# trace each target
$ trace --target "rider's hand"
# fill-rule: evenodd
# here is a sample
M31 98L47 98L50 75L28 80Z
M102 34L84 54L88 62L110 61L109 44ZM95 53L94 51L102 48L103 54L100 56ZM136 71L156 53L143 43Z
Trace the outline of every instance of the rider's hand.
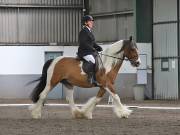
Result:
M98 52L104 51L103 50L101 46L97 46L96 49Z

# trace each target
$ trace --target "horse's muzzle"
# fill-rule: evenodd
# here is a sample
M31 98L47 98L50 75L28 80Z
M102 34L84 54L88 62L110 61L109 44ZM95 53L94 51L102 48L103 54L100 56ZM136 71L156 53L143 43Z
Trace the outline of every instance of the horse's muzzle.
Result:
M136 61L130 61L131 65L134 67L139 67L141 63L141 61L139 57Z

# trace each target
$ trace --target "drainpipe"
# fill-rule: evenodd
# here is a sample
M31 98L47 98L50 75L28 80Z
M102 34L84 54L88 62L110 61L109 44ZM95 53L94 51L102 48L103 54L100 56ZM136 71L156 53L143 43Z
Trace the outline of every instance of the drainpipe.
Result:
M179 88L180 84L180 58L179 60L180 52L180 35L179 34L180 30L178 29L180 29L179 22L180 24L179 18L180 20L179 13L179 9L180 11L179 6L179 0L177 0L177 42L178 56L178 99L180 99L180 86Z
M84 0L83 3L83 15L88 15L89 13L89 0Z
M153 41L154 43L153 36L153 0L151 2L152 16L152 21L151 19L152 25L152 41L151 39L152 43L152 50L151 48L152 52L152 99L155 99L155 95L153 94L155 94L155 90L154 79L154 58L153 60L154 56L154 46Z

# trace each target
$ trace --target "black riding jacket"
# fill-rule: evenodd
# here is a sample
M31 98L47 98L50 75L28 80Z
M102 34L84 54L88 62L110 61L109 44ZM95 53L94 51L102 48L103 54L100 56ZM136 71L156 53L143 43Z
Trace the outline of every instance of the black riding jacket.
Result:
M95 38L92 32L91 33L87 27L83 27L79 34L79 45L78 52L78 56L81 57L91 54L93 54L97 51L102 51L102 48L98 45L96 44L95 39Z

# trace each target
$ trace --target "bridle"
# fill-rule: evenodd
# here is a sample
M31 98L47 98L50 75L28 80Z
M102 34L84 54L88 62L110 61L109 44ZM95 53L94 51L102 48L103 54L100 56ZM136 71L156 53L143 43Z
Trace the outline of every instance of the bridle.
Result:
M98 54L102 55L116 59L122 60L123 62L123 60L127 61L134 62L132 57L131 59L130 59L126 57L121 58L110 55L101 53Z

